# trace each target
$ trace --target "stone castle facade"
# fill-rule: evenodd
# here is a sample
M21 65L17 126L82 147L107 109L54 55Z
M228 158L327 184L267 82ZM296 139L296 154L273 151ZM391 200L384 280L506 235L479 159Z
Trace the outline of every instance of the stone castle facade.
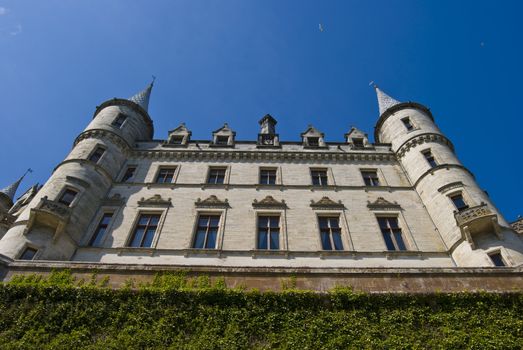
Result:
M451 141L439 130L429 109L418 103L397 101L376 87L379 109L373 144L364 132L353 127L345 136L345 142L325 142L323 133L310 125L297 142L281 141L276 131L276 120L268 114L261 119L258 140L237 142L235 133L227 124L213 132L211 140L192 140L190 130L183 124L169 132L166 140L153 140L153 121L147 112L152 85L130 99L111 99L98 106L89 125L75 140L72 150L43 186L33 186L13 204L15 193L22 179L0 192L0 262L3 280L18 272L45 271L57 267L68 267L80 274L93 269L104 271L117 280L129 275L145 276L155 271L183 269L227 276L232 285L242 283L254 286L274 286L273 281L296 274L302 286L321 290L343 282L367 290L451 289L464 288L509 289L523 287L523 220L509 224L475 180L473 175L458 159Z

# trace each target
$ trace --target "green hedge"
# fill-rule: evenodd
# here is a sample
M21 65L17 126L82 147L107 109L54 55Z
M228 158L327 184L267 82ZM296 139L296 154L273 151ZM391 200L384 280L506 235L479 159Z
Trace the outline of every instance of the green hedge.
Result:
M105 287L107 281L99 282L95 275L90 281L77 281L67 271L56 272L45 278L36 276L20 277L0 286L0 349L141 349L148 348L201 349L273 348L296 349L523 349L523 294L464 293L419 295L393 294L364 294L341 288L322 294L306 291L290 290L264 293L225 288L222 279L211 283L208 277L191 278L178 274L158 275L150 284L138 285L129 281L123 288L115 290Z

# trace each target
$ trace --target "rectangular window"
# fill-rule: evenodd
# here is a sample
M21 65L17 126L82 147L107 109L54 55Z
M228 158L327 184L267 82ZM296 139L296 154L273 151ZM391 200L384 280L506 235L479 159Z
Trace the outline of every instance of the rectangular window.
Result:
M136 167L134 166L129 166L131 167L127 167L126 171L123 176L121 180L121 182L132 182L136 169Z
M176 169L171 167L169 168L160 168L156 179L156 183L171 183L173 182L174 174Z
M181 145L183 144L184 136L182 135L178 135L180 136L172 136L170 140L170 143L176 145Z
M401 229L398 224L398 217L378 217L378 222L386 244L388 250L392 251L399 250L403 251L407 249L404 242Z
M280 231L279 222L279 216L258 216L258 230L257 245L257 249L279 250L279 235Z
M426 150L422 152L423 155L431 167L433 168L437 166L437 163L435 159L430 150Z
M327 186L328 184L327 170L311 170L312 185L316 186Z
M377 171L369 170L365 171L361 171L362 176L364 180L366 186L380 186L379 177L378 179Z
M97 227L95 232L92 237L89 243L89 246L99 246L104 235L110 222L113 215L113 213L104 213Z
M198 219L198 224L194 241L193 247L203 249L216 249L216 244L220 219L220 215L200 215Z
M319 145L319 137L308 137L307 140L307 145L311 147L318 147Z
M357 148L364 148L364 142L362 138L354 138L352 139L353 145Z
M223 184L225 180L225 178L226 168L210 168L209 172L209 176L207 182L209 184Z
M105 149L101 147L97 147L94 152L90 155L89 160L95 163L99 163L98 162L104 153L105 151Z
M343 245L341 235L341 229L339 225L339 217L319 217L318 220L319 220L320 236L323 250L343 250Z
M228 145L229 136L216 136L216 145Z
M410 131L414 129L414 127L411 122L409 117L405 117L407 118L403 118L402 121L407 130Z
M489 256L492 261L496 267L501 267L506 266L506 265L500 252L496 252L496 253L489 254Z
M161 214L141 214L138 221L129 244L130 247L151 247L153 240L155 234L157 229Z
M465 210L465 209L469 208L469 207L464 200L464 199L461 193L453 195L450 196L450 197L453 203L458 210L459 211Z
M276 184L276 169L260 169L260 176L259 183L263 185L272 185Z
M66 189L63 193L58 201L58 202L63 204L69 207L75 198L78 192L74 190L70 189Z
M118 128L121 128L123 124L127 118L127 116L123 114L119 113L121 114L118 114L114 121L113 120L112 125Z
M37 252L37 250L33 248L29 247L27 247L22 254L19 259L20 260L33 260Z

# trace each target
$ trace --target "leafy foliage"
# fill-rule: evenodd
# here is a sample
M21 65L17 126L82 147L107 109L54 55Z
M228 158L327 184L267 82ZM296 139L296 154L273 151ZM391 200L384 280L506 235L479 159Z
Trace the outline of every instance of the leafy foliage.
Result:
M120 290L107 289L107 280L100 282L95 276L89 281L77 280L67 271L57 271L46 277L36 275L20 276L0 286L0 349L141 349L145 348L176 349L266 349L270 348L301 349L522 349L523 342L523 293L496 294L492 293L414 294L375 294L357 293L347 288L338 288L324 294L294 289L295 284L291 278L287 286L293 288L277 293L226 289L223 279L210 280L206 275L191 279L182 273L157 275L151 283L137 284L130 279Z

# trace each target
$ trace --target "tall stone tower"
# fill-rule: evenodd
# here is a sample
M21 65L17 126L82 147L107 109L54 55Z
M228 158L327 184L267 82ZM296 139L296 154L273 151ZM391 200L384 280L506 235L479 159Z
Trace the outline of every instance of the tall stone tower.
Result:
M434 121L433 115L427 107L415 102L399 102L376 87L380 116L375 128L375 142L389 143L426 208L452 256L458 266L492 266L492 262L496 263L501 259L509 265L517 265L523 263L523 243L491 201L488 195L477 185L473 174L457 159L452 143L440 130Z
M153 84L151 83L147 88L129 99L114 98L103 103L97 107L92 121L76 139L72 149L64 161L57 165L50 178L4 236L0 254L17 259L30 250L38 253L37 259L52 260L70 260L75 252L97 210L102 206L107 194L121 170L131 150L139 140L145 141L151 140L154 132L152 121L148 114L148 104Z

